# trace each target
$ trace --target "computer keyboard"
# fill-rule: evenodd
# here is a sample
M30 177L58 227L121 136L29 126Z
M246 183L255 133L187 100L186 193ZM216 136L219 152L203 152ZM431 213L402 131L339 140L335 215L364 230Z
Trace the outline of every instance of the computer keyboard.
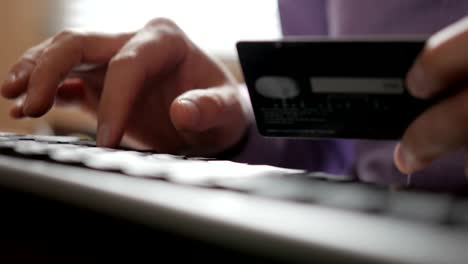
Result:
M280 168L263 165L253 165L199 157L191 157L121 149L115 149L96 147L94 141L74 137L27 135L8 133L0 133L0 155L5 155L83 167L91 169L121 173L130 177L139 177L206 188L222 189L228 192L234 192L297 203L318 205L341 210L347 210L376 216L389 217L453 227L468 228L468 200L465 196L446 193L437 193L404 188L398 188L359 182L355 178L316 172L310 172Z

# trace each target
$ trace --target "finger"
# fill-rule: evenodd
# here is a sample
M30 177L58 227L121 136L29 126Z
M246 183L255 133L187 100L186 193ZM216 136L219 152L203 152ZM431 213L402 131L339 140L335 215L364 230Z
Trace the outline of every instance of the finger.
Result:
M23 112L24 97L21 97L17 99L15 103L11 108L9 113L12 118L16 119L20 119L25 117L24 113Z
M426 111L413 122L405 132L399 146L395 150L395 164L403 173L410 173L424 168L441 156L465 145L468 140L468 112L466 109L466 102L468 102L468 89L463 89L455 96L449 97Z
M37 60L35 68L32 72L28 83L27 94L24 104L23 111L25 115L33 117L41 116L45 113L52 107L59 83L67 76L74 67L82 63L96 63L94 64L106 63L130 37L130 34L111 35L78 33L69 31L64 32L56 36L48 47L43 50L41 55Z
M56 97L56 103L62 105L68 105L73 104L80 103L84 100L85 96L85 83L82 79L76 78L71 78L64 81L59 85Z
M105 80L98 112L98 145L109 147L116 146L121 140L128 117L135 100L143 86L146 77L150 76L157 79L158 76L162 76L175 69L182 61L188 49L187 44L176 27L170 21L162 20L155 20L148 24L145 28L134 36L111 61L109 65Z
M67 100L67 97L74 101L79 102L81 106L87 108L86 110L90 110L94 113L97 113L98 103L100 99L105 77L107 70L107 65L102 65L99 67L94 67L85 71L77 71L75 66L73 70L61 84L58 91L57 98L59 100L63 99Z
M408 73L407 78L407 85L411 93L415 96L421 98L428 98L443 91L448 87L455 87L457 83L461 82L463 83L468 81L468 54L465 49L468 45L468 17L467 17L437 33L428 40L426 46L416 60L414 64Z
M174 125L177 129L182 131L199 132L218 127L227 122L231 122L228 118L224 118L233 111L232 107L237 105L238 101L232 88L228 86L217 87L206 89L191 90L181 95L173 101L170 110L171 119Z
M232 146L238 142L244 131L247 126L247 109L242 105L239 92L232 85L228 84L224 86L205 89L191 90L181 95L173 101L170 110L171 120L174 126L192 149L184 151L188 153L192 152L201 153L205 155L211 155L217 153L221 149L225 149Z
M51 39L47 39L49 40L44 41L38 45L27 50L18 61L15 63L7 74L7 76L1 87L1 94L6 98L15 98L23 94L26 90L31 72L34 70L36 64L36 60L40 57L44 49L51 43Z
M68 79L59 85L59 87L55 103L63 106L66 105L79 104L83 102L85 98L85 93L84 89L85 85L83 80L76 78L72 79ZM18 119L26 117L23 112L23 108L25 96L22 96L16 100L15 104L11 107L10 112L10 116L13 118Z

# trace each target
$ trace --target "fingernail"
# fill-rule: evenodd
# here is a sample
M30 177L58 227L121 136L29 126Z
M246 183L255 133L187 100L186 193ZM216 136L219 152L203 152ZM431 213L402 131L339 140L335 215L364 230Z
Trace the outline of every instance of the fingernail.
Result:
M15 105L18 107L23 108L24 106L25 101L26 97L25 95L24 95L20 97L16 100Z
M34 109L31 108L31 102L30 95L29 97L26 93L23 97L22 102L23 113L27 116L29 117L33 117L34 115Z
M402 164L403 167L410 171L414 168L416 164L416 160L413 154L407 150L401 143L397 151L399 152L398 155Z
M14 83L17 79L17 77L15 73L9 73L6 77L2 84L2 90L5 86L9 86Z
M438 88L438 83L431 75L426 73L420 63L415 63L412 67L408 73L407 78L407 85L411 94L416 97L426 98L433 94Z
M192 100L183 98L178 100L179 105L183 106L185 111L186 111L188 117L187 120L188 118L187 124L188 122L191 127L195 127L198 125L200 118L200 111L198 107Z
M110 129L108 125L107 124L103 124L99 126L97 138L97 145L100 146L107 146L109 142L110 134Z
M29 104L28 100L29 101L27 96L25 96L21 103L23 111L23 112L26 116L30 116L27 114L30 113L30 108Z
M14 83L17 79L17 75L14 73L10 73L6 81L9 83Z
M21 69L19 70L14 72L10 72L7 77L6 80L7 83L11 84L25 77L29 74L29 71L25 69Z
M26 116L23 111L23 109L20 103L17 102L14 107L13 106L10 110L10 117L14 118L15 119L21 119L26 117Z

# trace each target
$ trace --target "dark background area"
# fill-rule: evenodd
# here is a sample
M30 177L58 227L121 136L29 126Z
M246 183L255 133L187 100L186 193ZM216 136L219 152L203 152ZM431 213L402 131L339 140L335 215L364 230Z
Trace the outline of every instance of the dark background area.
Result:
M106 263L113 262L144 263L189 261L194 262L240 263L244 262L265 263L278 262L272 260L224 248L218 245L211 244L162 230L139 225L133 222L115 218L111 216L87 209L81 208L35 195L14 190L8 188L0 187L0 263Z

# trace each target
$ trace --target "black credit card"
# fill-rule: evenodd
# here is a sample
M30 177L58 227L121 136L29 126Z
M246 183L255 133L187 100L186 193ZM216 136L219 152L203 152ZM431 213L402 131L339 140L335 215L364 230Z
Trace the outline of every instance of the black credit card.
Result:
M254 111L256 123L259 131L263 136L296 137L383 139L400 139L404 131L413 120L435 101L414 98L408 93L405 81L406 74L425 44L424 40L362 40L296 39L288 40L284 39L276 41L241 41L237 43L237 48L239 59Z

